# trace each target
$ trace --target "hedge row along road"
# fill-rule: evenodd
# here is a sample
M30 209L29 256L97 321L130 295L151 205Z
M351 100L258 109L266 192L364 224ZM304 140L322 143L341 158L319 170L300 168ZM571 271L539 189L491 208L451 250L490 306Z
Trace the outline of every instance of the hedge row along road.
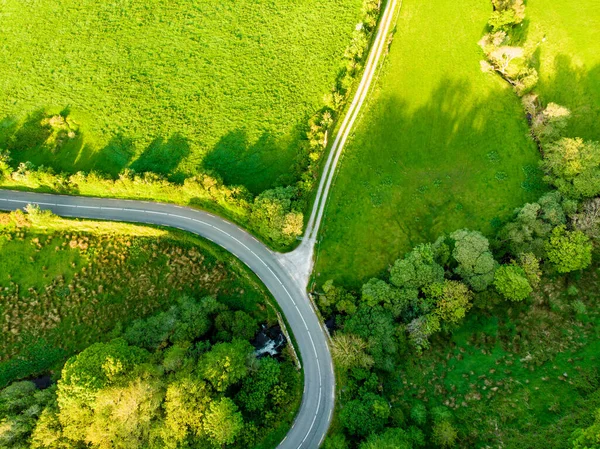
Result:
M335 380L332 361L326 335L306 293L306 285L312 264L314 245L337 164L346 141L368 93L382 54L387 47L387 39L398 0L388 0L382 15L380 25L372 46L361 82L335 140L324 169L303 244L291 254L283 255L273 252L247 232L226 220L206 212L186 207L135 200L105 199L4 190L0 190L0 210L19 210L30 204L36 204L42 209L66 217L142 223L173 227L199 235L226 249L248 266L262 281L280 305L295 338L302 360L304 371L304 390L302 404L292 427L277 449L312 449L320 446L328 430L335 404Z

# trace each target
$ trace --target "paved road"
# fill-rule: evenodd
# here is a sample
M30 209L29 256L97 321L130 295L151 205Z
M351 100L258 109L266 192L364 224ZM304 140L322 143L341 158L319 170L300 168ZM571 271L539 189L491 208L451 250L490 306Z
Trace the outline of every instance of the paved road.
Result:
M290 326L297 343L304 369L304 393L301 406L292 428L279 446L280 449L311 449L318 448L328 429L334 407L335 381L332 362L325 334L303 288L296 283L290 274L279 262L275 254L248 233L230 222L203 211L172 205L138 201L103 199L0 190L0 210L11 210L22 208L29 204L37 204L43 209L48 209L61 216L154 224L173 227L194 233L212 241L230 252L246 264L263 282L278 302Z

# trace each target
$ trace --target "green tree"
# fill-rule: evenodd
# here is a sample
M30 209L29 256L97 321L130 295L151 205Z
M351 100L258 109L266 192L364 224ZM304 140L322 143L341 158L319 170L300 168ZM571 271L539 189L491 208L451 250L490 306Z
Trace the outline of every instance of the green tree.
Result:
M220 446L233 443L238 435L242 430L244 426L243 418L234 402L228 398L224 397L219 400L210 403L204 422L204 430L214 444Z
M365 437L373 433L380 432L384 427L389 416L389 405L385 399L373 393L366 393L359 398L348 402L340 411L340 422L350 435L361 437Z
M25 381L13 383L0 391L0 447L5 448L24 448L28 447L28 441L36 425L36 421L41 414L45 406L53 400L54 392L54 388L42 391L38 390L33 382Z
M519 255L519 265L523 270L532 288L534 289L538 287L541 279L541 275L540 262L538 258L532 253L523 253Z
M514 265L502 265L496 270L494 284L499 293L500 293L507 299L513 301L521 301L528 297L533 290L527 278L525 271L521 267Z
M437 282L442 282L444 277L444 268L438 264L435 259L436 255L432 244L421 244L416 247L402 259L398 259L392 268L391 273L390 280L396 287L416 289Z
M407 325L407 329L409 336L409 342L415 347L420 350L425 349L429 347L429 337L441 329L439 317L437 314L428 314L414 319Z
M278 244L290 244L302 233L303 221L303 216L301 212L294 210L295 199L298 194L296 187L289 186L287 187L279 187L265 191L256 197L252 208L251 221L260 233Z
M215 320L215 326L219 332L218 335L219 339L225 341L229 341L233 338L238 338L246 340L251 340L255 335L258 329L258 325L257 321L245 312L239 310L237 311L225 311L220 313Z
M413 447L410 436L402 429L398 428L390 428L380 434L370 436L367 440L360 444L359 449L412 449Z
M163 407L165 411L165 425L166 431L164 436L165 440L172 440L179 443L184 441L189 436L194 436L199 437L204 435L203 420L209 405L213 399L208 385L203 381L192 376L186 376L169 384L166 393Z
M258 370L243 380L242 387L237 397L237 401L241 404L244 409L250 412L267 411L267 403L270 394L274 386L278 384L280 373L280 366L277 360L267 357L260 360Z
M371 368L374 362L373 357L366 352L368 347L366 342L363 339L356 335L341 332L337 332L333 335L331 346L332 356L338 367L349 370L356 367L367 368Z
M494 272L497 264L494 259L492 254L489 249L489 242L482 234L476 231L471 231L465 229L453 232L450 237L456 241L452 255L459 266L454 271L464 279L467 284L475 291L483 291L490 285L494 277Z
M546 245L546 250L548 259L555 267L559 273L566 273L587 268L590 265L592 256L592 245L588 237L580 231L567 231L565 226L557 226L553 230L550 238Z
M439 447L444 448L454 447L458 438L458 433L449 421L444 420L434 424L432 431L432 439L435 444Z
M432 284L424 290L427 295L435 300L435 308L434 313L438 315L440 319L453 324L460 323L472 306L473 294L466 285L460 282L451 280L446 280L442 283Z
M327 316L331 315L335 310L350 315L354 314L356 311L356 298L342 287L338 286L335 286L333 280L327 280L322 287L323 293L318 295L319 310Z
M397 351L397 347L395 335L395 326L393 317L391 313L380 306L372 307L361 305L358 309L356 313L344 321L343 327L344 333L357 335L367 342L368 352L373 358L374 362L374 366L380 369L390 371L394 368L394 356Z
M546 179L551 183L556 186L559 191L566 195L576 198L591 198L600 194L600 142L589 141L585 142L580 138L562 138L546 147L542 166L547 175Z
M246 376L248 369L248 363L253 351L252 346L246 341L235 339L230 343L219 343L213 346L211 350L203 356L199 362L199 369L204 379L208 380L215 390L222 392L226 390L229 386L239 381Z

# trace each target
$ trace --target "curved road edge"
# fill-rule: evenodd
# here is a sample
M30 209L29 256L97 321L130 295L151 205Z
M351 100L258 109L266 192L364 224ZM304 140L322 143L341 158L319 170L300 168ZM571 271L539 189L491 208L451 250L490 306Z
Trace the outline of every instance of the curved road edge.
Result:
M28 204L37 204L42 210L50 210L58 216L151 224L171 227L194 233L222 247L238 258L258 276L278 302L290 326L302 358L304 371L304 391L300 409L290 430L277 449L312 449L320 446L328 430L335 403L335 380L331 356L325 334L304 289L299 286L289 272L279 263L276 254L244 230L220 217L196 209L168 204L142 201L83 197L0 190L0 210L20 210Z

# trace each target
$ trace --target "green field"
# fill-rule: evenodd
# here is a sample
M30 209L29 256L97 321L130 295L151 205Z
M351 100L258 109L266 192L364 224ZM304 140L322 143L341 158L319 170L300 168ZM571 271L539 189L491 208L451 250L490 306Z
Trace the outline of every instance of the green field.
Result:
M595 140L600 140L600 61L600 9L597 1L593 0L565 1L553 0L530 0L527 5L527 14L529 18L528 45L537 46L536 61L540 75L540 82L536 90L544 103L553 102L566 106L572 111L573 115L567 132L569 136Z
M344 155L326 214L315 273L319 284L331 278L347 285L356 286L369 277L380 274L396 258L418 243L432 240L442 233L465 227L489 232L516 207L528 200L536 199L541 187L537 170L538 152L528 135L528 127L520 102L505 82L498 77L481 72L479 63L483 56L477 45L491 10L490 2L483 0L422 2L415 0L404 0L388 60L371 100Z
M68 172L96 170L115 175L125 167L164 174L176 181L208 168L220 174L228 184L243 184L256 193L280 182L294 182L291 168L297 153L298 138L310 115L323 106L323 96L333 88L344 53L360 15L362 0L303 1L281 0L201 2L120 0L108 3L83 0L25 2L10 0L0 3L2 42L0 49L0 147L11 151L14 162L28 161ZM68 118L66 128L74 134L58 142L42 121L58 114Z

